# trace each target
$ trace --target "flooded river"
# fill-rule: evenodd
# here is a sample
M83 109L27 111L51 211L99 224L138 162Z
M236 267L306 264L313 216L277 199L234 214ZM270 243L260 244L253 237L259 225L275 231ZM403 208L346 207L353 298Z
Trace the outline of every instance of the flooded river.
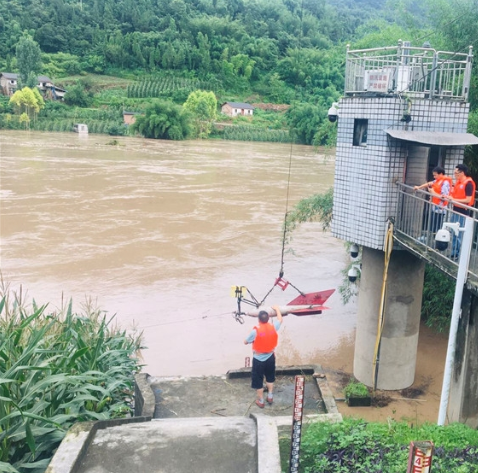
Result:
M154 375L197 375L223 374L229 369L241 368L251 351L242 342L256 321L248 317L242 326L232 318L237 301L229 295L231 285L244 285L260 300L272 286L280 270L284 213L300 199L333 186L334 154L304 146L263 143L208 141L169 142L134 138L118 138L119 145L111 145L111 137L96 135L82 137L72 133L2 132L0 136L1 218L1 268L4 281L13 289L23 288L38 303L50 303L50 310L60 306L63 298L72 298L76 309L90 297L125 329L144 331L144 371ZM277 359L280 364L317 362L344 339L353 339L356 304L343 305L337 292L328 301L329 310L320 315L305 317L286 316L282 329ZM342 277L340 273L348 257L341 242L322 232L320 224L305 224L293 235L292 252L285 253L284 277L305 293L339 287ZM297 292L290 286L285 292L276 287L265 302L284 304L296 297Z

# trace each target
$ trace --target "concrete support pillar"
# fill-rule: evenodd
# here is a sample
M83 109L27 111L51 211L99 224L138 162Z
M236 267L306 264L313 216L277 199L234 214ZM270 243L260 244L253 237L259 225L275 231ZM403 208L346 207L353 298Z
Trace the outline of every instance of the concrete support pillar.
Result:
M473 428L478 428L478 328L477 319L478 321L478 298L474 295L465 289L462 301L462 313L459 322L456 344L454 369L452 375L447 413L446 419L447 423L458 422L466 424Z
M391 254L388 272L383 331L381 344L377 384L378 389L392 390L408 388L414 382L424 276L425 263L406 251L394 250ZM374 350L377 334L384 265L384 252L364 247L362 253L362 268L359 297L354 362L354 377L370 387L373 383L373 362Z

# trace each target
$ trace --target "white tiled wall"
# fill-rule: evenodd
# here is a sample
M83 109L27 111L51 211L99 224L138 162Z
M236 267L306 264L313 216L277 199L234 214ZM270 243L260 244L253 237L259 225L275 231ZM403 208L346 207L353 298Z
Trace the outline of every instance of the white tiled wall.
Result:
M407 100L396 97L368 98L358 97L346 97L339 102L338 134L337 139L332 232L335 237L376 249L383 249L383 244L387 219L395 216L398 197L398 190L394 183L398 181L403 182L407 151L407 143L389 137L386 133L387 129L418 131L436 131L466 133L469 105L465 103L423 99L413 100L410 111L412 119L408 124L400 120L408 108ZM367 146L353 146L354 119L368 119ZM463 160L464 147L446 148L445 169L450 176L455 165Z

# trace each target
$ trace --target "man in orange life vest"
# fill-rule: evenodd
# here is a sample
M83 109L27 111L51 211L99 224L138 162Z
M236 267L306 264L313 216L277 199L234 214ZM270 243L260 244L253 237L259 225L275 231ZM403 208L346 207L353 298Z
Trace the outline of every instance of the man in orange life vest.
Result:
M463 227L465 222L465 216L470 216L470 211L461 204L463 204L472 207L475 201L475 197L476 185L470 176L469 178L469 170L467 166L463 164L459 164L455 167L454 174L456 180L450 195L445 198L451 201L453 205L452 210L457 213L452 214L451 219L452 222L459 222L460 227ZM452 253L451 256L452 259L457 259L460 251L462 238L462 232L459 232L458 236L453 235Z
M272 306L278 318L269 324L269 314L265 311L260 311L258 315L259 321L259 325L255 327L249 335L244 341L244 344L253 344L253 361L251 375L251 388L256 389L257 397L255 402L258 407L265 408L263 380L265 375L268 395L267 400L268 404L273 404L273 390L275 379L275 357L274 350L277 345L278 339L278 331L282 323L283 318L280 310L278 306Z
M447 202L443 197L450 194L452 181L451 178L445 175L445 171L442 167L438 166L432 170L434 180L430 182L427 182L419 186L414 187L415 190L427 188L432 196L432 204L433 202L430 226L431 232L436 233L441 227L443 222L443 218L446 212Z

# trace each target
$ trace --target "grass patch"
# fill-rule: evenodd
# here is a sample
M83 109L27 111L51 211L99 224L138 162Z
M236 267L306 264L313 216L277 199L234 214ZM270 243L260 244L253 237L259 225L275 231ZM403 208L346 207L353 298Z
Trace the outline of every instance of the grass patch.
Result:
M411 427L407 423L390 420L386 423L371 423L361 420L347 418L341 423L334 424L326 423L309 424L302 435L300 473L340 473L353 472L376 473L401 473L406 472L410 441L431 440L435 446L432 468L434 473L476 473L478 469L478 431L461 424L454 424L442 427L433 424Z
M95 87L99 89L104 89L117 88L124 89L133 82L133 80L115 76L102 75L89 73L86 75L73 75L61 78L55 81L56 84L60 86L65 86L69 85L74 84L79 81L84 80L86 76L89 82Z

